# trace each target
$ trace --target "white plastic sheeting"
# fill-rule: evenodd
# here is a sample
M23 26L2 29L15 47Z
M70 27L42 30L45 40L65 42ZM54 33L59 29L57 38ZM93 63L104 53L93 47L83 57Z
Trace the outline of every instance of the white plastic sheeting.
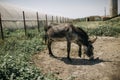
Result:
M37 16L35 11L30 11L26 9L23 9L17 6L12 5L7 3L0 3L0 11L2 18L3 29L4 28L24 28L23 17L23 10L25 14L26 23L27 27L36 27L37 25ZM38 14L40 22L41 25L41 21L45 21L46 17L45 19L45 14L43 14L38 11L39 15ZM49 21L53 20L52 19L52 15L47 15L48 22ZM54 22L56 20L56 16L54 16Z

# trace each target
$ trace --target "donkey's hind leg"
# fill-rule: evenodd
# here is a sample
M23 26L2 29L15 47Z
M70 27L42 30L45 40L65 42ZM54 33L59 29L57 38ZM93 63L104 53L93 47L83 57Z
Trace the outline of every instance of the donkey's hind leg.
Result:
M55 57L52 52L51 48L52 40L48 40L48 42L47 46L49 51L49 55L52 57Z

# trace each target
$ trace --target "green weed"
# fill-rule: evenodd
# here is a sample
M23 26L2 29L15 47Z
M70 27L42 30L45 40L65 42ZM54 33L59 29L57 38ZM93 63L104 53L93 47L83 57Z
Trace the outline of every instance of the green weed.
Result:
M27 38L26 36L25 38L24 31L22 29L18 30L13 30L5 29L5 40L0 40L0 80L53 80L57 79L53 77L52 78L48 76L44 75L40 72L41 71L37 69L33 63L32 61L31 63L31 57L33 54L38 52L42 50L46 47L43 43L42 36L44 35L44 31L42 29L42 32L37 32L37 30L35 29L29 29L28 34Z

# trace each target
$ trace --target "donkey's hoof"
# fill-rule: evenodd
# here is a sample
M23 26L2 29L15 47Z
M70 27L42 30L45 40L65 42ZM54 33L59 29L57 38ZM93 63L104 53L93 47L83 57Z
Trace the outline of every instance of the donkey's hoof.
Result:
M78 56L81 58L81 57L80 53Z
M97 58L93 59L97 61L100 60L98 56Z
M90 58L89 61L94 61L95 59L94 58Z
M68 60L68 61L72 62L72 59L71 58L67 58Z
M52 54L49 54L50 57L56 58L57 57Z

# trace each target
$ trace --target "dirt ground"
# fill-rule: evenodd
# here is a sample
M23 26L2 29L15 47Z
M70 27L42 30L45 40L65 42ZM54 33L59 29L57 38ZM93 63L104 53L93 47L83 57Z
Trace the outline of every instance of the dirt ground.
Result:
M120 38L106 37L98 37L97 41L93 44L94 46L94 55L95 57L99 57L99 59L95 61L88 61L88 59L86 56L85 59L81 58L78 57L78 46L74 44L72 44L71 49L71 54L72 62L68 61L66 57L67 57L66 44L66 42L55 42L52 46L54 55L58 57L59 58L53 58L48 55L48 51L47 49L39 53L34 55L33 57L33 61L38 68L40 68L44 74L48 73L52 73L54 76L60 78L58 79L67 80L120 80Z

